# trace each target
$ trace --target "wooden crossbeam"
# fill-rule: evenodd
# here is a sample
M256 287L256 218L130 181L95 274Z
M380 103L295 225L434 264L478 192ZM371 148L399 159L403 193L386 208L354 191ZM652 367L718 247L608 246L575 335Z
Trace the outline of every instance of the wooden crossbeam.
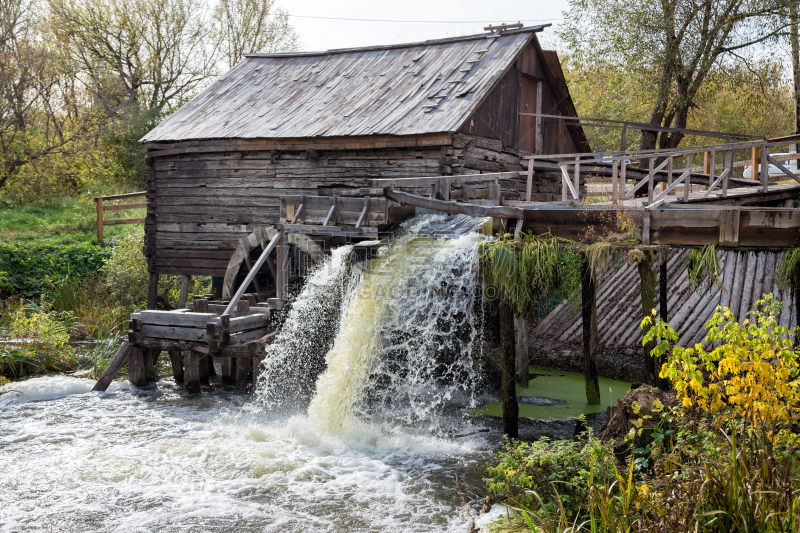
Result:
M246 278L233 297L223 313L223 314L228 315L245 292L255 276L265 262L268 256L277 245L285 233L281 229L271 240L268 246L264 249L253 267L248 273Z
M575 199L578 200L579 198L579 193L576 191L571 179L566 168L566 165L560 165L561 170L562 174L562 188L564 183ZM565 199L562 194L562 200L567 200Z
M771 156L767 154L767 159L770 163L774 165L780 170L781 170L796 181L800 182L800 178L794 173L789 170Z

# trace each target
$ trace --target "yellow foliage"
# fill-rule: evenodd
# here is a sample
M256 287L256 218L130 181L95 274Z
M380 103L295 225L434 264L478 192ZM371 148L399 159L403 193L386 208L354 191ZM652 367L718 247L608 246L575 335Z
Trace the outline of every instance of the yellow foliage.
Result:
M739 325L729 308L719 308L705 326L708 332L703 343L687 348L672 345L679 339L676 333L667 323L648 317L641 324L647 333L643 342L656 342L651 354L656 357L669 353L660 371L660 376L671 381L684 407L695 408L714 415L721 421L733 416L746 418L752 425L762 424L772 427L788 424L800 417L800 395L798 353L794 348L792 332L778 324L782 304L774 299L771 293L758 301L749 318ZM704 345L713 348L706 351Z

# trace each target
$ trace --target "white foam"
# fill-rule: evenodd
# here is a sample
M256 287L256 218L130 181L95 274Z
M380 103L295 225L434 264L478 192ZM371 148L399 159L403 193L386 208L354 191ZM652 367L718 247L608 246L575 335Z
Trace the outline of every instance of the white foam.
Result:
M57 400L72 395L85 394L91 391L97 380L59 375L33 378L22 381L13 382L0 387L0 406L12 403ZM131 385L129 381L113 381L106 392L115 392L129 389Z

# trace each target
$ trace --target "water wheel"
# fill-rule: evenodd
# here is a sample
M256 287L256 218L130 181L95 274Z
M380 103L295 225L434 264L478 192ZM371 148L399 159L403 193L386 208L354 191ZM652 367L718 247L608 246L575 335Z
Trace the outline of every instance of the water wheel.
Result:
M241 237L227 267L223 282L222 299L229 300L235 292L237 279L243 264L250 270L254 262L250 255L255 251L257 258L267 246L270 241L279 231L272 226L258 227L249 235ZM314 264L324 258L325 253L319 245L306 235L297 233L293 233L286 236L287 243L306 255ZM266 263L273 285L277 278L276 265L272 257L268 257ZM262 288L264 277L261 281L254 277L253 284L260 300L267 298L265 292ZM304 274L305 269L300 265L295 270L293 278Z

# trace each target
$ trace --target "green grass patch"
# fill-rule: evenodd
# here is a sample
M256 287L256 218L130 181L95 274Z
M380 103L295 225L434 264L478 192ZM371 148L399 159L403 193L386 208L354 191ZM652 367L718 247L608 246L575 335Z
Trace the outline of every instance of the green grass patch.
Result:
M0 200L0 243L33 244L39 245L64 246L91 243L96 243L96 208L91 194L79 197L52 199L41 205L26 205L18 206L7 200ZM146 215L144 209L106 212L106 218L142 218ZM104 227L104 240L112 239L126 231L127 225L113 225Z

